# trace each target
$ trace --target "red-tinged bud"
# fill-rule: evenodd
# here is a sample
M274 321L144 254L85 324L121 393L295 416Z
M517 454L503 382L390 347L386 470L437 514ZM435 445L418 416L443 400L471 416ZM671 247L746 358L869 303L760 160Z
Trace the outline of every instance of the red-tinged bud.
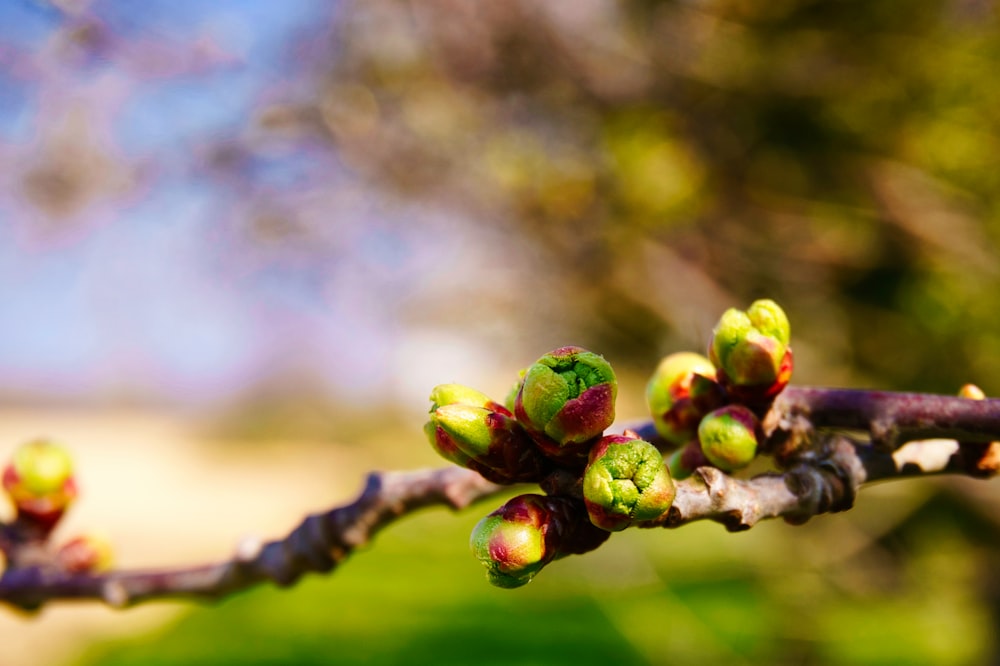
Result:
M704 453L698 440L694 439L686 444L683 448L674 451L667 462L668 468L673 479L677 481L688 478L697 468L707 466L713 466Z
M64 448L47 440L35 440L19 447L3 472L3 487L13 502L19 518L28 519L46 529L51 529L61 517L78 494L74 477L72 460Z
M494 585L504 588L515 588L525 585L545 566L558 557L586 552L595 548L607 538L609 534L590 525L580 504L568 498L528 494L515 497L480 521L473 530L469 543L474 554L486 568L489 581Z
M662 359L647 385L646 396L649 409L657 432L668 442L676 446L686 443L695 437L700 420L704 415L723 404L725 392L715 380L716 369L710 360L699 354L688 352L680 352L669 355Z
M523 384L524 378L527 372L527 368L518 372L518 378L516 382L514 382L505 398L504 405L512 414L515 410L516 400Z
M752 411L741 405L734 404L723 407L710 413L703 418L698 430L698 439L704 455L714 466L727 472L738 470L748 465L756 456L760 435L759 421Z
M654 519L668 510L675 496L675 487L659 451L650 443L629 435L608 435L598 441L591 451L583 480L584 500L591 522L596 526L609 531L620 531L634 523Z
M62 545L56 555L57 565L64 570L71 573L98 573L110 570L113 563L113 552L110 542L102 536L94 534L88 534L78 536Z
M611 366L603 357L578 347L569 346L557 349L542 357L528 369L515 402L515 415L546 454L560 461L577 460L582 463L592 441L601 435L614 422L617 381Z
M793 364L791 351L789 347L790 329L786 315L774 301L765 299L754 302L745 313L732 307L724 313L713 331L713 337L709 349L709 357L718 370L718 379L736 399L749 404L770 399L779 393L790 380Z
M456 385L443 385L434 389L431 396L433 405L429 422L425 426L425 432L433 448L441 455L450 461L478 472L488 479L498 483L526 482L539 480L548 464L529 436L506 409L479 392ZM465 404L453 400L469 400Z

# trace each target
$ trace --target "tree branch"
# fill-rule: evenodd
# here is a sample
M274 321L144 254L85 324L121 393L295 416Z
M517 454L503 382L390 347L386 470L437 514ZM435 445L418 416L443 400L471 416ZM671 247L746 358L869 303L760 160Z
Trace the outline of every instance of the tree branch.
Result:
M788 386L776 399L766 419L765 428L771 437L778 430L799 436L810 435L815 430L827 428L847 429L867 432L873 444L893 451L909 441L937 438L949 438L969 442L1000 439L1000 399L973 400L961 397L930 394Z
M641 523L640 527L675 527L698 520L715 520L731 531L745 530L764 519L781 517L796 525L817 514L850 509L859 486L872 481L944 473L959 473L982 478L996 473L1000 450L989 441L1000 438L1000 400L976 400L936 395L795 387L789 387L778 397L764 419L768 446L784 469L747 479L735 478L709 466L697 469L690 479L679 482L672 507L657 519ZM308 572L328 573L395 519L422 508L441 505L457 510L506 490L459 466L442 469L371 473L361 494L351 503L308 517L285 538L268 542L245 541L232 558L215 564L159 570L114 571L97 575L72 574L58 568L45 554L44 541L18 539L17 522L0 528L0 546L8 555L9 566L0 579L0 601L25 610L34 610L53 600L95 600L120 608L155 599L180 598L214 600L267 581L283 586L291 585ZM580 479L560 469L542 484L546 492L578 496ZM655 430L649 422L637 428L641 436L655 442ZM857 441L837 432L843 429L855 431L871 441Z
M826 444L824 456L799 463L780 473L766 473L747 479L734 478L712 467L698 468L690 479L678 483L676 497L667 514L639 526L673 528L698 520L715 520L731 531L747 530L762 519L782 517L789 523L800 524L817 514L850 510L861 484L877 481L947 473L968 473L967 457L957 441L943 439L911 442L893 453L840 435L833 435Z
M488 481L473 471L457 467L439 469L373 473L368 476L364 490L352 503L307 518L284 539L263 543L248 541L241 544L233 558L216 564L155 571L120 571L97 575L74 575L42 565L8 569L0 579L0 601L27 610L33 610L54 599L82 599L102 601L113 607L123 608L147 600L183 597L209 600L223 597L266 581L282 586L291 585L307 572L328 573L347 558L355 548L366 543L379 531L397 519L420 508L441 505L458 510L505 489Z

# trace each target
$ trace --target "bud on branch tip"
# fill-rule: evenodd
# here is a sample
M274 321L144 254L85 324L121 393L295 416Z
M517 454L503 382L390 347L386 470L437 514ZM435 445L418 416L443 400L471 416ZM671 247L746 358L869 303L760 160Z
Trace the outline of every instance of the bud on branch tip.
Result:
M48 440L34 440L18 448L3 472L3 487L13 502L19 514L49 524L54 524L75 498L77 494L71 457L64 448Z
M609 363L602 357L579 347L569 346L557 349L543 356L527 370L515 401L515 414L544 451L557 457L567 453L579 453L584 451L584 445L602 434L614 422L617 380Z
M772 397L782 390L790 379L792 368L792 359L790 347L790 326L784 311L773 300L763 299L754 302L745 312L732 308L724 313L713 331L713 336L709 349L710 358L720 372L720 378L728 387L745 390L749 388L764 397Z
M654 519L669 509L675 495L675 487L659 451L650 443L629 435L611 435L603 438L592 448L583 481L584 500L591 522L596 526L609 531L620 531L635 522Z

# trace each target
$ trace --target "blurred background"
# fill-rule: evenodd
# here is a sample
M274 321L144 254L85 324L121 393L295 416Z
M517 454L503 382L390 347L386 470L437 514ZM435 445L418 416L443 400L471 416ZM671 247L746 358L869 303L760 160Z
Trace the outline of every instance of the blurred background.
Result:
M1000 394L1000 10L994 0L839 1L651 0L473 3L456 0L236 1L11 0L0 4L0 437L5 448L37 435L52 435L77 452L84 495L66 530L102 528L118 546L122 567L182 564L226 557L241 533L281 536L306 513L351 498L367 470L439 464L420 432L431 386L455 380L503 397L519 369L552 347L575 343L605 354L622 377L622 419L641 418L644 378L664 352L703 348L721 311L766 295L780 301L792 319L797 383L954 393L966 381ZM212 607L160 604L123 613L63 605L31 618L5 612L0 622L3 664L493 663L976 664L1000 662L999 497L992 484L954 478L865 489L856 510L793 528L777 522L734 536L715 525L619 535L596 553L552 564L530 587L514 592L491 589L466 549L468 530L493 506L420 515L394 527L330 578L306 581L290 591L259 589Z

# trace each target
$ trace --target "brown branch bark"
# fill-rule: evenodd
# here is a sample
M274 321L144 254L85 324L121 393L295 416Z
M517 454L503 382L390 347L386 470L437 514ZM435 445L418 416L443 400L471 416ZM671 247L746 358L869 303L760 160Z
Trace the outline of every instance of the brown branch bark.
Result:
M996 472L997 448L988 442L1000 438L1000 400L974 400L934 395L789 387L776 400L764 420L770 451L785 451L784 470L747 479L735 478L713 468L699 468L691 478L679 483L671 510L641 527L675 527L697 520L715 520L734 531L747 529L763 519L780 517L798 524L817 514L850 509L859 486L871 481L941 473L960 473L983 478ZM283 540L241 543L232 559L212 564L151 571L114 571L99 575L70 574L45 561L40 543L17 544L17 530L6 524L0 532L0 547L16 556L0 580L0 602L32 611L53 600L96 600L118 608L150 600L171 598L216 599L264 582L290 586L308 572L329 573L356 549L398 518L424 507L446 506L456 510L495 495L504 489L468 469L449 467L444 469L372 473L356 501L308 517ZM575 494L580 480L561 470L542 485L549 492ZM866 441L858 441L836 433L844 428L864 435ZM650 423L637 428L646 439L657 439ZM928 437L938 438L931 441L912 441Z
M809 435L816 430L827 428L848 429L867 432L873 444L893 451L911 440L947 438L970 442L1000 439L1000 399L975 400L953 396L916 393L904 393L850 389L838 389L788 386L776 399L764 425L771 435L780 430L800 436Z
M876 481L946 473L969 473L969 463L963 447L955 440L916 441L893 452L834 434L825 444L825 452L815 459L801 462L780 473L767 473L748 479L737 479L711 467L698 468L691 478L677 484L677 494L669 511L657 519L643 523L641 527L677 527L698 520L712 520L722 523L729 531L743 531L764 519L780 517L793 524L799 524L816 515L846 510L852 507L858 490L863 484Z
M233 558L215 564L154 571L118 571L100 575L75 575L42 566L9 569L0 579L0 601L27 610L35 609L54 599L98 600L120 609L146 600L183 597L209 600L216 599L267 581L283 586L291 585L307 572L328 573L346 559L354 549L368 542L376 533L402 516L425 507L440 505L458 510L501 491L503 487L487 481L474 472L456 466L442 469L373 473L368 476L364 490L352 503L308 517L284 539L263 543L244 542Z

